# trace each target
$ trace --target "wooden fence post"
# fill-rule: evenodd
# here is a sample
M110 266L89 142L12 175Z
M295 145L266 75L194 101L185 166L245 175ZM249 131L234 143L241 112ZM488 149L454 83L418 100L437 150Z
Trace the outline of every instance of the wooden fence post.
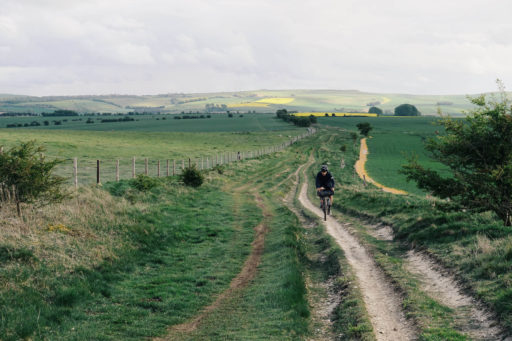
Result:
M185 161L186 160L182 159L182 165L181 172L183 172L183 170L185 167Z
M169 161L167 158L166 165L166 176L168 177L170 175L169 170Z
M75 157L73 161L74 167L74 181L75 189L77 189L78 185L78 167L77 158Z
M120 179L119 161L119 160L120 159L116 160L116 181L117 183Z
M133 157L132 162L132 178L135 178L136 177L136 173L135 175L136 171L135 166L136 161L135 157Z
M145 174L147 177L148 173L148 158L145 158Z
M97 184L100 184L100 160L97 160Z
M176 166L175 160L173 158L173 173L172 171L173 176L175 176Z
M158 160L157 163L157 177L160 177L160 160Z

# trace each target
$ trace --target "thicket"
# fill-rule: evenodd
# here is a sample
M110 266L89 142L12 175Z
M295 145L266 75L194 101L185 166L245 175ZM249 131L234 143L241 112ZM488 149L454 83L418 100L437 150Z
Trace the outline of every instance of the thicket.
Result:
M54 168L63 161L57 160L47 160L41 155L45 150L42 146L36 146L35 141L28 141L14 147L0 154L0 179L1 197L2 201L6 202L10 201L16 204L18 216L21 216L21 204L36 204L43 205L62 201L68 195L63 192L62 186L65 182L65 178L53 174Z
M499 99L493 98L488 101L484 95L470 100L478 108L468 114L465 120L457 120L446 118L439 122L445 128L446 134L430 138L426 143L426 148L434 159L447 166L450 172L449 176L443 176L437 171L425 168L419 164L416 158L410 158L408 164L403 167L402 173L406 175L408 180L416 182L419 188L425 189L442 198L449 198L465 208L480 212L491 210L497 214L506 226L512 226L512 143L512 106L503 90Z
M121 118L117 119L103 119L102 118L101 123L107 123L120 122L124 122L135 121L135 119L126 116L126 117ZM86 122L89 123L89 121Z
M54 117L73 116L78 116L80 115L76 112L72 110L56 110L52 113L42 113L41 115L44 117Z
M312 115L308 117L299 117L289 114L287 110L285 109L281 109L276 111L276 114L277 118L284 120L283 121L292 123L297 126L302 127L307 127L311 126L312 123L316 123L317 121L316 117Z
M204 119L211 118L211 115L207 114L209 115L190 115L174 116L174 119Z

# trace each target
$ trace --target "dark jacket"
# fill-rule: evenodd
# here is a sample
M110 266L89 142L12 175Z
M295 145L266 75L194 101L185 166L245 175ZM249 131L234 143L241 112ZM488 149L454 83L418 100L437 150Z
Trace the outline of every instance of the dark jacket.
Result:
M323 176L321 172L318 172L317 176L316 177L316 188L325 187L323 188L329 189L334 188L335 184L334 178L332 176L330 172L327 172L325 176Z

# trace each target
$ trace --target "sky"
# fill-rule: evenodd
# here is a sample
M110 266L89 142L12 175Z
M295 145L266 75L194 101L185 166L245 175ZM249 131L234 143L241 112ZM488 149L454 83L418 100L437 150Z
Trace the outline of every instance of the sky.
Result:
M2 0L0 11L0 93L32 95L36 96L53 95L150 94L233 91L268 89L354 89L367 92L425 94L475 94L497 90L496 79L501 79L512 90L512 0L433 0L427 1L393 0L89 0Z

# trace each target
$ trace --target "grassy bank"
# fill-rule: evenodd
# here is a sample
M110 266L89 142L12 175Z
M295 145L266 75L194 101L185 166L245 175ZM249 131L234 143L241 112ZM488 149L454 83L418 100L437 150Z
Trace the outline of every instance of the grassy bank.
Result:
M208 335L208 339L240 339L248 335L274 339L302 339L308 334L308 309L303 276L303 249L300 227L292 213L280 206L281 193L290 189L287 183L272 189L273 179L285 180L286 172L302 161L295 152L289 151L236 164L207 173L208 182L198 189L186 188L173 177L157 180L157 186L147 192L139 192L130 181L106 184L103 189L96 188L79 190L92 193L85 197L80 194L69 203L45 209L48 217L37 210L26 210L26 222L20 225L10 218L13 238L2 237L1 255L4 261L2 265L0 295L1 305L0 336L1 340L16 340L24 338L57 340L78 339L130 340L167 335L169 327L185 322L196 315L228 287L250 253L255 227L265 219L268 226L268 235L257 275L248 287L235 293L219 308L228 307L227 314L211 314L212 322L197 330L198 335ZM91 210L73 215L77 201ZM263 195L262 202L255 201L253 192L257 187ZM28 235L24 245L18 241ZM237 328L241 320L245 329ZM183 339L191 339L191 335L183 335ZM89 251L82 256L81 250Z

